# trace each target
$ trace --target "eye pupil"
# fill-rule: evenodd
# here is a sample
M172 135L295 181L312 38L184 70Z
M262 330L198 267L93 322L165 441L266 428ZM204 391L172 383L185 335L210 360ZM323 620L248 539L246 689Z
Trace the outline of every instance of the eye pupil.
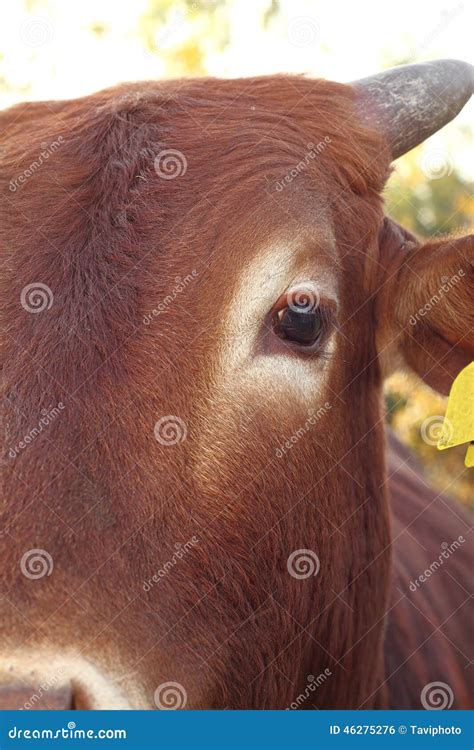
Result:
M297 304L286 307L277 313L274 324L275 333L282 338L287 339L306 346L316 343L322 331L323 325L323 320L321 312L319 308L308 309L307 304L302 300Z

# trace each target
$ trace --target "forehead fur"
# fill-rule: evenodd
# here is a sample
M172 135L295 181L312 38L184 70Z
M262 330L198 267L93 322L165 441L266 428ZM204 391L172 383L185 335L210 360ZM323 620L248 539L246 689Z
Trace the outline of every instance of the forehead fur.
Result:
M338 241L349 246L354 242L350 227L355 227L355 237L381 213L379 195L387 176L388 156L379 137L354 119L352 87L335 83L284 75L234 80L201 79L127 84L76 100L22 104L0 114L4 145L0 154L0 182L5 199L4 252L14 252L14 262L27 263L32 249L42 244L42 258L53 257L55 251L66 257L87 256L87 248L94 246L91 263L110 265L100 246L114 244L117 254L115 265L120 274L131 260L142 262L140 241L152 242L159 235L163 254L165 237L180 238L193 223L208 235L202 245L194 244L197 253L214 244L212 234L242 221L258 205L274 213L294 196L295 209L301 203L303 190L328 206L339 220L344 213L349 234ZM156 157L165 149L179 150L187 170L177 179L160 179L155 168ZM11 182L29 171L33 174L16 189ZM41 156L53 144L59 144L53 153Z
M17 169L61 136L65 146L55 160L55 169L69 168L63 177L71 187L78 187L81 177L107 173L110 166L127 172L132 184L123 187L133 188L133 180L151 173L148 158L165 148L179 149L187 157L189 169L185 185L207 184L211 181L216 192L243 177L258 173L270 177L294 168L308 152L316 148L318 165L341 186L361 195L380 191L386 177L387 156L377 135L370 132L353 117L353 89L346 85L294 76L271 76L267 77L231 80L198 79L155 83L126 84L80 99L63 102L43 102L20 105L1 114L2 131L6 138L3 154L5 168ZM167 192L171 185L165 183Z

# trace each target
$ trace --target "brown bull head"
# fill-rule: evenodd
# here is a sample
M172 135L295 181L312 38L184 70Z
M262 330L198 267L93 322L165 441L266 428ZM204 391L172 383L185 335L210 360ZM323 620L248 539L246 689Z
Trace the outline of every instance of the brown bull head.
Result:
M392 160L453 118L469 94L468 68L461 63L443 62L398 69L350 86L291 75L231 80L204 79L127 84L73 101L25 103L0 114L0 231L4 369L2 384L5 410L4 489L0 496L0 697L24 704L26 695L48 693L40 702L100 708L163 708L173 697L186 708L285 708L308 689L308 676L324 675L305 707L352 708L397 704L386 681L393 672L402 696L414 685L408 707L418 709L421 686L441 678L436 669L451 641L464 654L462 610L450 619L458 604L441 591L416 632L416 609L404 617L396 645L387 641L388 600L398 569L392 561L391 512L387 490L382 402L383 367L405 362L442 391L472 354L472 237L423 243L384 217L382 193ZM440 626L446 620L460 626L416 671L409 654L424 648L426 622ZM435 308L416 316L447 276L458 280ZM431 530L416 552L435 560ZM408 572L414 556L397 542L395 552ZM456 707L463 705L463 687L456 689ZM443 529L438 544L455 536ZM449 594L464 596L464 584ZM460 665L458 683L468 674Z

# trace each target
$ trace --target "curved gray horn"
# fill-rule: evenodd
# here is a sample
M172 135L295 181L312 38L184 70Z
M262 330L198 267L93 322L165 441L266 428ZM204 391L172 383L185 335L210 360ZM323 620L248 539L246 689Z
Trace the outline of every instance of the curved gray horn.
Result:
M454 118L473 94L474 74L474 67L462 61L448 59L396 67L370 77L353 82L359 96L357 107L358 114L367 124L384 135L390 147L393 159L397 158L419 144Z

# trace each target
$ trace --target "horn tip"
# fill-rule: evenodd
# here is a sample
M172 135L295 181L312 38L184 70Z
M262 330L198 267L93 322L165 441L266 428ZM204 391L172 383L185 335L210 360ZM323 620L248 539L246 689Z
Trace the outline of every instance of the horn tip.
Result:
M458 114L474 92L474 67L466 62L454 59L440 59L431 61L398 66L353 83L358 95L357 111L361 118L385 135L394 159L412 148L449 122Z

